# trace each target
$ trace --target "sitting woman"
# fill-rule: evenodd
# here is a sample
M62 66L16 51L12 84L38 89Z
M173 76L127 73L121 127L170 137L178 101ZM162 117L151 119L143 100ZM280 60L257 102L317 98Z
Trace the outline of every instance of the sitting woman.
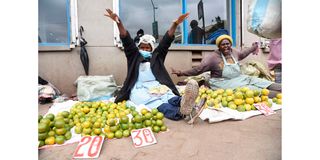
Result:
M156 41L153 36L146 34L141 37L137 46L124 26L117 14L113 13L111 9L107 9L105 15L117 23L121 39L124 47L124 51L127 61L127 76L121 89L117 95L115 101L117 103L126 100L130 100L138 105L143 104L150 109L157 109L164 114L165 117L172 120L179 120L191 115L195 105L195 100L198 95L198 91L199 87L196 81L189 81L186 86L184 95L181 97L178 91L170 77L165 67L164 63L170 46L174 39L174 34L176 29L190 13L187 13L179 16L178 19L174 20L171 26L165 34L157 47L154 46Z
M219 88L226 89L230 88L233 89L246 86L254 90L260 90L266 88L270 90L269 98L275 97L277 93L280 93L282 89L281 84L275 83L270 81L255 77L242 74L240 68L239 61L245 58L251 54L258 54L254 52L258 49L258 43L253 43L252 47L243 50L239 52L235 51L232 47L232 38L228 35L220 35L216 40L216 45L220 48L212 53L206 55L202 60L200 65L188 70L183 71L174 69L172 69L172 74L176 74L178 76L193 76L209 71L211 72L211 77L209 83L211 89L217 89Z

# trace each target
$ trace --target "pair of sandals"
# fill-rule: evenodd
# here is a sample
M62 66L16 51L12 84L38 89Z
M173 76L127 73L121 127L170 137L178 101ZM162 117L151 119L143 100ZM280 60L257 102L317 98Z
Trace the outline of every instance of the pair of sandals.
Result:
M180 113L187 116L186 121L189 117L191 119L186 123L191 124L193 124L196 119L202 112L204 108L204 105L206 101L206 98L200 100L199 104L196 105L195 101L198 96L199 92L199 87L198 82L192 79L187 82L185 89L184 94L181 99L180 106Z

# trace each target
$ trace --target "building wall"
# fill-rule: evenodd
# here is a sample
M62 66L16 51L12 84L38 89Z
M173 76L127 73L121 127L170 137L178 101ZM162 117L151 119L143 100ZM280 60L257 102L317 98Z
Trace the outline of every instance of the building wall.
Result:
M90 62L89 63L89 75L114 75L115 78L118 85L122 85L122 84L126 77L127 69L125 56L122 50L114 46L113 37L113 22L108 17L102 16L106 8L112 8L112 0L105 1L97 0L78 0L78 24L84 27L83 37L87 40L88 44L86 46ZM76 87L74 84L78 77L85 74L80 58L80 48L76 47L70 51L56 52L39 52L38 59L39 76L47 80L53 84L63 93L70 95L76 93ZM200 61L196 63L192 61L196 56L195 49L197 53L202 52L203 54L211 51L215 48L206 48L205 51L199 51L200 48L190 47L190 49L180 49L175 46L171 47L165 62L166 67L169 73L171 72L171 67L178 69L189 69ZM244 30L243 33L243 47L249 46L259 38ZM248 59L257 59L263 63L268 55L261 54L258 56L249 55ZM237 42L239 42L241 37L239 36L241 31L239 28L240 16L238 16L237 25ZM172 74L171 77L175 83L182 80L186 77L178 77ZM242 47L238 44L237 48ZM241 4L238 3L238 9Z

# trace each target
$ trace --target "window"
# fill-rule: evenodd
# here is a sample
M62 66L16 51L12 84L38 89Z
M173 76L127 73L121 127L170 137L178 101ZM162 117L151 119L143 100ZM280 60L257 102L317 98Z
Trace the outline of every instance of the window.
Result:
M74 17L76 12L76 0L38 0L39 7L38 26L38 41L39 47L47 47L51 48L60 47L68 49L73 46L76 42L77 30L72 26L76 26L75 22L76 18ZM72 18L75 21L71 21Z
M144 32L144 34L152 34L156 39L158 43L171 25L173 20L183 13L190 12L189 18L179 25L175 33L175 37L174 44L191 45L210 45L215 44L215 39L220 34L230 34L235 39L236 35L235 28L236 24L235 6L236 0L134 0L136 1L128 0L115 0L119 7L119 15L126 28L134 39L137 35L137 33L141 28Z
M125 26L133 38L135 37L138 30L141 29L143 30L145 34L152 34L156 38L157 42L161 39L167 30L168 30L172 23L174 15L179 16L181 13L181 5L179 0L173 0L175 1L169 0L134 0L136 1L128 0L120 0L120 11L119 15ZM180 24L177 29L175 35L179 37L181 34L182 29ZM180 37L180 42L181 40L181 35Z

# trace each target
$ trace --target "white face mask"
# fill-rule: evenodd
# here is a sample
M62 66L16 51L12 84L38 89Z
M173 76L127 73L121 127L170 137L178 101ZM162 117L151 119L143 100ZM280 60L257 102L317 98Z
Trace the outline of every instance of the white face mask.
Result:
M150 58L151 56L151 52L142 50L139 50L140 54L144 57L144 59Z

